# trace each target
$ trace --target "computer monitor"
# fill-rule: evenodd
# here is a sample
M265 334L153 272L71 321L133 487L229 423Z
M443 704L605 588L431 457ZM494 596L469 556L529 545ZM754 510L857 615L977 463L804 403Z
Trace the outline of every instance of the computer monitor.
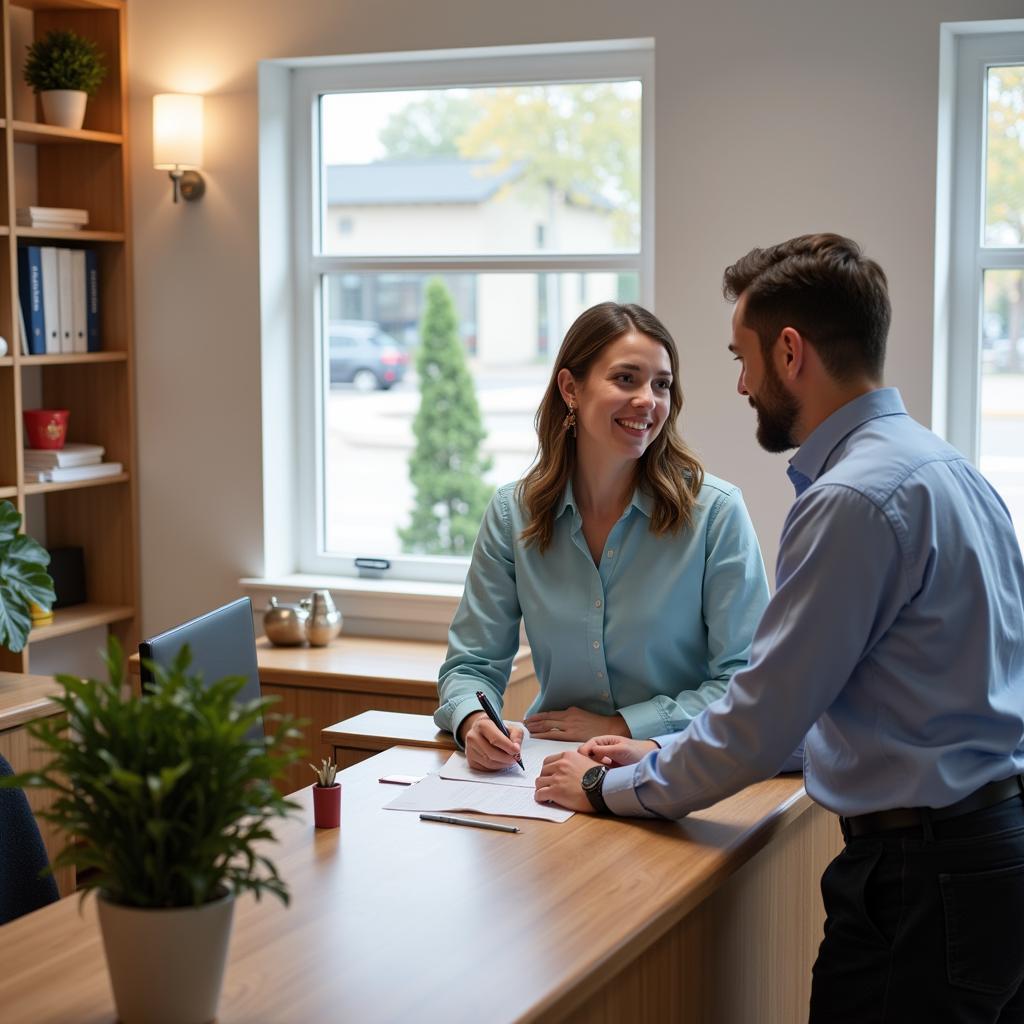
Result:
M241 703L259 699L261 695L258 671L251 601L246 596L139 643L139 653L142 661L141 678L143 687L151 686L155 680L145 664L148 660L168 670L184 644L188 644L192 656L190 670L201 673L205 682L209 683L227 676L242 676L247 681L236 697ZM248 733L249 739L262 739L264 735L262 716Z

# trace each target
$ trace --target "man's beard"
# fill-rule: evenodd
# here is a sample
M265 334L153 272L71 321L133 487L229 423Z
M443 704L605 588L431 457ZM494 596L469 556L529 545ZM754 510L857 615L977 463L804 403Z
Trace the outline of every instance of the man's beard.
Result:
M800 411L799 403L784 387L771 362L766 359L764 380L757 398L749 397L749 403L757 412L756 439L767 452L780 453L799 446L793 437L793 429Z

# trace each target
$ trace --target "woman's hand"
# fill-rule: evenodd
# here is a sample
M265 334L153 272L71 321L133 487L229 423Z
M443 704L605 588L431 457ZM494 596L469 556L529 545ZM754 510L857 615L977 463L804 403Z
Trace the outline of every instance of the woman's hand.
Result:
M582 788L582 778L587 770L596 766L596 762L583 756L577 752L571 751L551 755L544 760L542 770L535 783L535 800L539 803L554 803L571 810L593 814L594 809L588 797Z
M616 735L601 735L590 739L579 748L580 754L600 764L604 764L610 767L618 767L637 763L647 754L653 750L660 749L658 744L651 740L625 739Z
M526 718L524 723L532 736L536 738L571 741L584 741L603 734L611 734L626 737L630 735L626 722L619 713L609 716L592 713L576 707L571 707L562 711L551 711L539 712Z
M459 731L470 767L477 770L490 771L498 771L516 763L516 759L520 754L524 733L522 727L516 724L506 722L511 738L504 736L483 712L477 712L464 719L460 726Z

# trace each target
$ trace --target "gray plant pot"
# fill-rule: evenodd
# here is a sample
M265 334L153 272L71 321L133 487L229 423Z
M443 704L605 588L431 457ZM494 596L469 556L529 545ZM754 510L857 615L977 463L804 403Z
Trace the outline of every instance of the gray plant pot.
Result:
M198 908L146 909L119 905L99 896L98 914L116 1006L121 1024L207 1024L216 1017L226 961L234 906L234 894L230 894Z

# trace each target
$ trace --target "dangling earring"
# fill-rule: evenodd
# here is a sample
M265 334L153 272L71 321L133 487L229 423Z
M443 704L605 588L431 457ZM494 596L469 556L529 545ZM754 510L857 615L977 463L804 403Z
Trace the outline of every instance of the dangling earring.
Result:
M563 421L563 431L572 437L576 438L576 407L570 402L568 408L568 412Z

